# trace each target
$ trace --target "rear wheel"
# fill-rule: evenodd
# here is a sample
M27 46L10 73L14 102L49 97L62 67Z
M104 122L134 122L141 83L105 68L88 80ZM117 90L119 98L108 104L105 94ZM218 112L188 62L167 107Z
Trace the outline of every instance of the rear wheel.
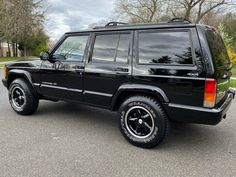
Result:
M120 129L125 138L131 143L137 146L147 148L151 148L156 146L161 143L167 134L169 129L169 122L167 117L160 103L154 99L150 97L142 96L134 96L127 99L121 106L119 110L120 125Z
M24 115L28 115L32 114L37 110L39 101L32 87L23 79L15 79L11 84L9 88L9 101L13 110L19 114Z

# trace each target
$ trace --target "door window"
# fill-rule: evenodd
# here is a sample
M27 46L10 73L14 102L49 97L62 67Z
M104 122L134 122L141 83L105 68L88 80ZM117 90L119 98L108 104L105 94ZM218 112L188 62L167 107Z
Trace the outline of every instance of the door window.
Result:
M128 63L128 59L130 43L130 34L102 34L100 35L96 35L93 52L92 59L93 62L111 62L124 63Z
M53 58L58 60L74 60L82 62L84 57L84 54L86 46L88 40L88 36L87 35L85 36L71 36L66 38L63 42L56 50L53 55Z

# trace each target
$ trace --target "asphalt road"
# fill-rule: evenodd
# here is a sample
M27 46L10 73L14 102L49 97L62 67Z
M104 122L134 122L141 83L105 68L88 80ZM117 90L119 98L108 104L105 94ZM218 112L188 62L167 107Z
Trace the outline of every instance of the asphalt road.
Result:
M104 110L81 105L77 105L61 102L56 103L45 101L41 101L37 113L31 116L25 117L17 115L10 107L7 96L7 91L0 83L0 177L13 177L20 176L25 177L46 176L71 177L96 176L103 177L111 177L115 176L120 177L132 177L141 176L145 177L162 176L194 176L198 177L203 176L236 176L236 101L231 107L227 119L216 126L192 125L175 125L172 129L171 133L163 143L159 147L150 150L138 148L129 144L123 137L119 131L117 124L116 114ZM2 70L0 70L0 77L2 77Z

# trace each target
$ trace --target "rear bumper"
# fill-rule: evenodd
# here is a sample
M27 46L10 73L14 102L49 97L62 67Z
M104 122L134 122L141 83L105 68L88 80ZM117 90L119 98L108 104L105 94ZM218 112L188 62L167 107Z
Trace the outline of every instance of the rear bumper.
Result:
M169 111L170 115L169 115L171 120L181 122L191 123L195 123L211 125L215 125L219 123L222 119L226 117L226 113L228 110L235 96L235 91L231 89L230 89L228 93L227 97L224 102L220 107L212 109L203 108L199 107L188 106L175 104L169 104Z
M2 82L5 87L7 87L7 80L6 79L2 79Z

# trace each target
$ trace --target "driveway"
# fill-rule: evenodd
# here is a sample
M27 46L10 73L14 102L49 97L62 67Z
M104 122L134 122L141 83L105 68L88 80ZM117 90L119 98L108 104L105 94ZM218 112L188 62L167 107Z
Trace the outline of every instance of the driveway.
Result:
M198 177L203 176L236 176L236 102L234 101L229 111L226 119L216 126L178 124L173 126L170 134L164 142L159 147L150 150L138 148L128 143L122 136L119 131L115 113L104 110L86 106L60 102L55 103L46 101L41 101L37 113L31 116L26 117L20 116L13 112L8 102L7 93L6 89L0 83L0 176L5 177L12 177L19 176L26 177L47 176L51 177L55 176L62 177L85 177L89 176L94 177L123 177L134 177L139 176L143 177L170 176L194 176ZM2 79L2 70L0 70L0 76Z

